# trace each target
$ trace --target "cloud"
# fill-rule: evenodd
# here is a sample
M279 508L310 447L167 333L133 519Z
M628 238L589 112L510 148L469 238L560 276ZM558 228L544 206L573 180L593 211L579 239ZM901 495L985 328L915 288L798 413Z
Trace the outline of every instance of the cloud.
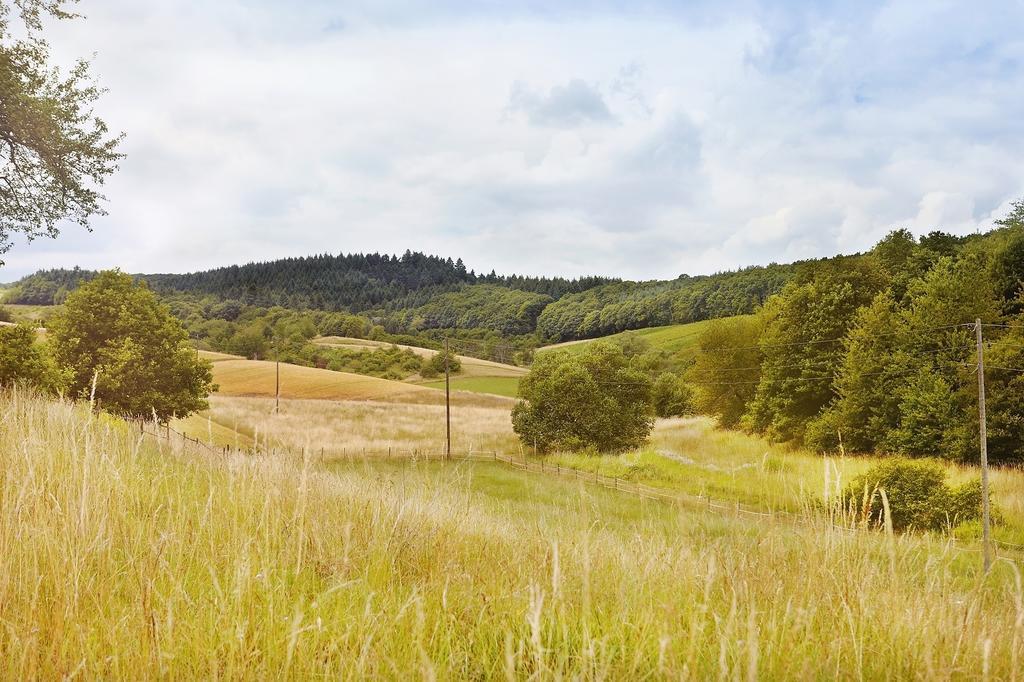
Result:
M557 85L551 88L548 94L539 94L531 90L523 83L518 81L513 84L508 106L510 112L524 112L532 125L559 128L571 128L587 123L608 123L614 120L602 95L596 88L577 78L571 80L565 85Z
M71 225L58 240L16 245L0 272L0 282L45 266L119 267L135 272L176 271L319 252L422 250L463 259L476 270L573 275L598 273L646 279L866 249L893 227L965 233L990 226L1024 190L1024 42L1016 28L1024 22L1024 8L1016 2L991 2L983 13L956 3L864 2L769 3L757 1L628 4L623 2L511 3L307 2L181 0L173 5L126 0L86 0L80 8L89 18L50 27L55 54L64 63L98 50L94 69L108 90L97 110L114 128L127 133L121 170L105 187L110 215L96 220L91 235Z

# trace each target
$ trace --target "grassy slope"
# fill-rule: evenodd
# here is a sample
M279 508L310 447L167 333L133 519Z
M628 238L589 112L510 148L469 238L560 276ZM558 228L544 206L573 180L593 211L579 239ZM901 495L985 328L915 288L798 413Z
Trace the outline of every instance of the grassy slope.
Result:
M533 477L489 465L349 466L325 471L291 460L201 454L138 438L137 430L67 405L0 395L0 603L0 678L209 679L432 678L771 679L980 677L983 669L994 679L1010 679L1024 655L1024 609L1013 569L1003 562L982 582L975 559L920 537L851 536L819 527L771 526L695 513L599 491L572 481Z
M643 339L651 344L652 349L663 350L673 354L694 352L697 340L701 331L713 321L701 321L687 324L674 325L627 331L597 339L589 339L560 343L541 348L537 352L544 352L552 350L560 350L572 353L578 353L583 352L587 345L599 340L608 340L613 341L629 337L635 337Z
M515 397L518 393L519 379L529 371L525 368L466 356L458 356L461 363L461 370L452 378L452 388L456 390L510 397ZM392 345L384 342L353 338L332 336L319 338L314 342L329 347L343 348L347 350L362 350L371 351L376 348ZM408 381L434 389L444 389L444 380L424 380L414 374ZM425 358L433 357L439 351L400 344L399 348L408 349Z
M451 380L451 389L503 396L514 398L518 395L519 377L489 376L468 376L454 375ZM445 383L443 379L421 384L430 388L445 389Z
M24 322L37 325L44 323L48 319L61 310L63 306L49 306L33 305L11 304L0 304L2 307L11 312L15 322Z

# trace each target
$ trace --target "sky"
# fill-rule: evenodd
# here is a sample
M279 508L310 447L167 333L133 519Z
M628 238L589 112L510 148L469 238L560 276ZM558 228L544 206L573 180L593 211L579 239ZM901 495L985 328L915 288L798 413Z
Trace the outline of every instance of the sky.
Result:
M985 1L629 2L366 1L181 0L155 3L132 0L80 0L83 19L50 24L47 32L58 62L90 56L99 82L108 89L96 112L125 136L121 169L104 186L109 215L94 219L92 233L70 224L58 239L17 242L0 271L1 282L44 268L75 265L140 273L195 271L223 265L321 253L422 251L464 260L475 271L570 276L597 274L635 279L665 278L865 250L894 228L964 234L987 229L1024 193L1024 0Z

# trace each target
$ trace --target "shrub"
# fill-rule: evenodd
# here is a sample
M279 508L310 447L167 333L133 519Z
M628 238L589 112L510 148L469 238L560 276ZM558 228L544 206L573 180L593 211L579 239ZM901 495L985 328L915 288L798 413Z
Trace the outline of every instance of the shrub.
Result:
M13 322L13 314L8 309L1 305L0 306L0 322Z
M593 343L583 354L575 356L564 352L545 353L537 358L530 372L520 383L520 397L525 400L517 404L512 413L513 428L526 446L544 453L552 449L577 450L592 447L602 452L615 452L638 446L645 442L653 424L650 381L647 376L628 367L628 361L620 348L605 342Z
M424 360L420 375L426 378L435 377L444 373L445 369L445 351L441 351L429 358ZM448 364L449 372L453 374L461 371L461 362L455 354L448 352Z
M939 530L952 527L979 518L981 502L980 484L972 482L956 487L951 487L945 483L946 472L942 464L934 460L913 460L894 458L877 465L853 480L844 492L844 500L865 521L879 525L884 524L884 511L880 491L884 490L889 504L893 529Z

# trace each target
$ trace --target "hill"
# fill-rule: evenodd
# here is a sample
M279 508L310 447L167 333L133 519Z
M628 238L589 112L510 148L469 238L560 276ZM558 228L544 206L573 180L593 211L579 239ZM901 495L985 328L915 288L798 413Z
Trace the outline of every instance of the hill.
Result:
M281 397L287 399L324 400L367 400L419 404L443 404L445 396L432 388L407 382L389 380L365 375L302 366L281 362L280 367L280 379ZM212 362L214 382L218 385L218 395L241 397L275 397L278 367L274 361L250 360L226 354L201 351L201 355ZM506 404L507 400L496 395L491 397L460 391L453 397L453 404Z
M539 353L557 350L573 353L580 353L590 344L596 341L607 341L623 343L633 339L639 340L645 347L677 356L681 358L692 356L696 351L696 343L701 333L711 321L709 320L685 324L672 325L627 331L602 337L564 342L541 347L536 351Z

